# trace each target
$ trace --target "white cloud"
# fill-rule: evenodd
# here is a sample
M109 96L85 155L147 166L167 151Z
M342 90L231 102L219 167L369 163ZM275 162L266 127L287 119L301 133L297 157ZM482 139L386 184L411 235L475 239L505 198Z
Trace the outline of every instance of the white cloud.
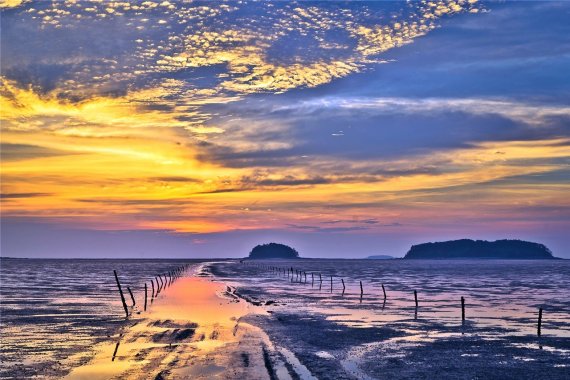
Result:
M293 109L308 112L321 109L335 109L368 110L378 113L425 113L460 112L476 115L484 115L489 114L498 115L519 122L535 126L542 126L548 124L548 119L556 117L570 117L570 107L563 105L548 105L536 104L505 99L481 98L421 98L381 97L326 97L307 101L292 105L275 108L275 111Z

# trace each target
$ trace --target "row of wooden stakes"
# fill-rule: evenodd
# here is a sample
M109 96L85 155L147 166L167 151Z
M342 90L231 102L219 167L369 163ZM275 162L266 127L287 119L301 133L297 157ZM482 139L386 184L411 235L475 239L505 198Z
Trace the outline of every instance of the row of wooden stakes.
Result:
M289 267L285 268L276 266L271 266L246 262L242 260L241 263L246 264L253 265L259 268L285 275L292 280L291 282L307 283L307 272ZM540 338L541 332L543 310L541 306L539 309L537 325L537 334ZM466 320L465 309L465 299L462 295L461 300L461 314L463 324ZM414 290L414 296L416 317L417 319L417 311L419 306L418 299L418 295L416 290ZM359 281L360 289L360 300L361 304L364 293L363 282ZM318 271L319 290L321 290L323 281L322 274ZM384 300L386 303L387 296L384 284L381 284ZM314 286L315 280L315 272L309 272L311 275L311 285ZM342 295L344 295L346 288L345 283L343 278L341 278L342 288ZM330 279L330 292L333 293L333 277L331 274Z
M183 275L184 271L188 268L189 264L185 264L165 273L159 274L150 280L151 288L151 303L159 295L161 291L170 286L175 280ZM130 314L129 311L118 275L116 270L113 270L123 307L127 318L128 318ZM148 291L149 289L146 282L144 284L144 311L147 311L148 297ZM132 301L132 309L136 304L135 298L131 289L127 285L127 291L128 291Z

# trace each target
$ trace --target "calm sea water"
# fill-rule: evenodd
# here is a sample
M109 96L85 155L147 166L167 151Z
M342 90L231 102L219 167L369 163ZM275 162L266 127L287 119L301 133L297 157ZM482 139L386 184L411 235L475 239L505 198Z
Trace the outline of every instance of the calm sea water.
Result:
M274 301L287 308L302 313L319 313L336 322L355 327L376 325L388 322L413 320L417 318L455 326L460 323L460 298L465 296L467 320L474 325L505 328L508 334L519 335L536 334L536 320L539 306L544 309L543 335L569 337L570 330L570 261L432 261L376 260L298 260L242 264L237 261L218 261L206 265L217 278L237 287L250 297ZM129 286L140 304L143 298L143 284L155 276L189 262L198 265L201 261L181 260L26 260L2 259L0 269L1 333L0 364L0 378L26 378L34 375L56 378L74 364L64 360L76 352L86 352L96 342L106 338L126 323L112 272L117 270L124 287ZM292 278L281 272L272 271L258 265L292 267L307 273L307 278ZM415 308L413 290L418 293L419 309ZM387 293L386 303L383 298L382 283ZM360 280L365 294L360 298ZM341 278L346 283L343 294Z

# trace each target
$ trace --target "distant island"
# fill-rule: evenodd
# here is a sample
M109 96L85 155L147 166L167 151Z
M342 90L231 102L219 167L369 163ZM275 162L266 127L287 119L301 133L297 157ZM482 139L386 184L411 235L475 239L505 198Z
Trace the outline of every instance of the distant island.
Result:
M519 240L498 240L493 242L481 240L460 239L462 240L417 244L412 246L403 259L524 259L555 259L551 252L545 245L537 243Z
M372 255L365 258L368 259L383 260L394 259L394 257L393 256L385 255Z
M299 259L299 253L294 249L286 245L277 243L269 243L255 246L251 251L248 258L253 259Z

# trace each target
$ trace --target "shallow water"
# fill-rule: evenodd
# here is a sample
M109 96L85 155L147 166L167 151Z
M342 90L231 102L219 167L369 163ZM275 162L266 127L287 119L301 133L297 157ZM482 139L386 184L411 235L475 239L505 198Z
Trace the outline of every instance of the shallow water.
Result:
M75 368L64 380L105 379L115 378L124 379L136 379L155 378L164 371L168 376L163 374L158 378L198 378L197 374L208 378L212 375L224 371L224 348L232 344L241 344L240 338L234 335L239 317L249 313L251 307L245 302L239 302L235 298L225 299L220 297L226 289L223 285L201 277L192 276L179 278L154 302L152 306L127 328L122 330L123 334L99 345L96 349L96 355L88 364ZM197 361L207 357L207 366L197 365Z
M68 371L69 366L78 363L66 363L65 359L78 352L85 352L85 358L89 357L89 350L96 342L106 339L125 323L124 312L112 270L117 270L128 305L132 303L126 288L130 287L138 304L134 309L135 315L144 302L144 282L148 284L150 298L150 280L158 274L167 272L185 263L197 263L197 260L106 260L6 259L0 260L0 339L2 343L0 349L0 379L18 379L36 376L40 378L57 378Z
M483 260L464 260L460 261L432 260L299 260L294 261L260 261L243 264L227 263L216 264L212 270L215 275L238 286L253 290L263 290L264 296L295 309L301 308L328 315L329 319L355 326L368 326L383 322L418 318L451 325L461 324L461 297L465 297L466 321L481 326L508 328L511 334L536 334L538 309L543 308L542 334L570 338L570 261L564 260L507 261ZM304 272L301 277L269 269L268 266L282 268L291 268ZM415 304L414 289L418 296L418 309ZM384 303L382 285L384 285L387 297ZM363 287L363 294L361 298L360 281ZM345 285L344 294L342 280Z
M534 379L539 378L570 378L570 261L501 261L481 260L469 261L369 260L297 260L293 261L253 261L216 263L207 267L213 275L236 288L236 293L253 303L265 304L272 317L259 322L276 344L288 346L317 377L331 378L431 378L435 377L459 379L492 378ZM538 309L543 308L541 338L537 336ZM466 321L462 321L461 297L465 298ZM418 308L415 303L414 290L418 296ZM382 286L387 290L385 301Z
M326 260L262 261L241 263L235 259L205 263L205 268L221 281L237 288L240 295L266 303L268 325L264 326L270 333L275 321L270 317L289 313L305 319L318 329L324 325L310 316L321 317L334 326L328 331L342 331L347 341L334 342L335 350L319 345L321 337L313 337L310 349L303 349L302 334L312 335L301 322L300 339L289 345L276 334L269 336L276 341L283 356L288 352L313 371L325 362L339 363L343 371L364 379L370 373L400 371L392 363L409 358L446 362L448 354L456 355L457 363L465 364L462 360L486 360L478 368L495 368L490 364L503 362L500 357L516 351L516 357L505 361L524 372L528 368L521 364L539 362L555 368L569 369L570 347L570 261L483 261ZM128 285L133 291L137 302L134 315L143 302L143 284L158 275L188 262L200 266L200 261L182 260L22 260L2 259L0 269L1 333L0 378L59 378L82 361L80 353L87 359L94 344L106 340L125 324L124 313L113 276L113 269L117 270L125 292ZM536 341L538 307L544 308L542 331L543 341ZM432 349L430 345L439 342L464 345L463 350ZM466 323L461 322L460 297L466 300ZM288 275L285 267L304 272L302 277ZM414 290L418 293L418 308L415 307ZM489 347L485 342L503 342ZM388 296L384 302L382 283ZM360 298L360 280L364 295Z

